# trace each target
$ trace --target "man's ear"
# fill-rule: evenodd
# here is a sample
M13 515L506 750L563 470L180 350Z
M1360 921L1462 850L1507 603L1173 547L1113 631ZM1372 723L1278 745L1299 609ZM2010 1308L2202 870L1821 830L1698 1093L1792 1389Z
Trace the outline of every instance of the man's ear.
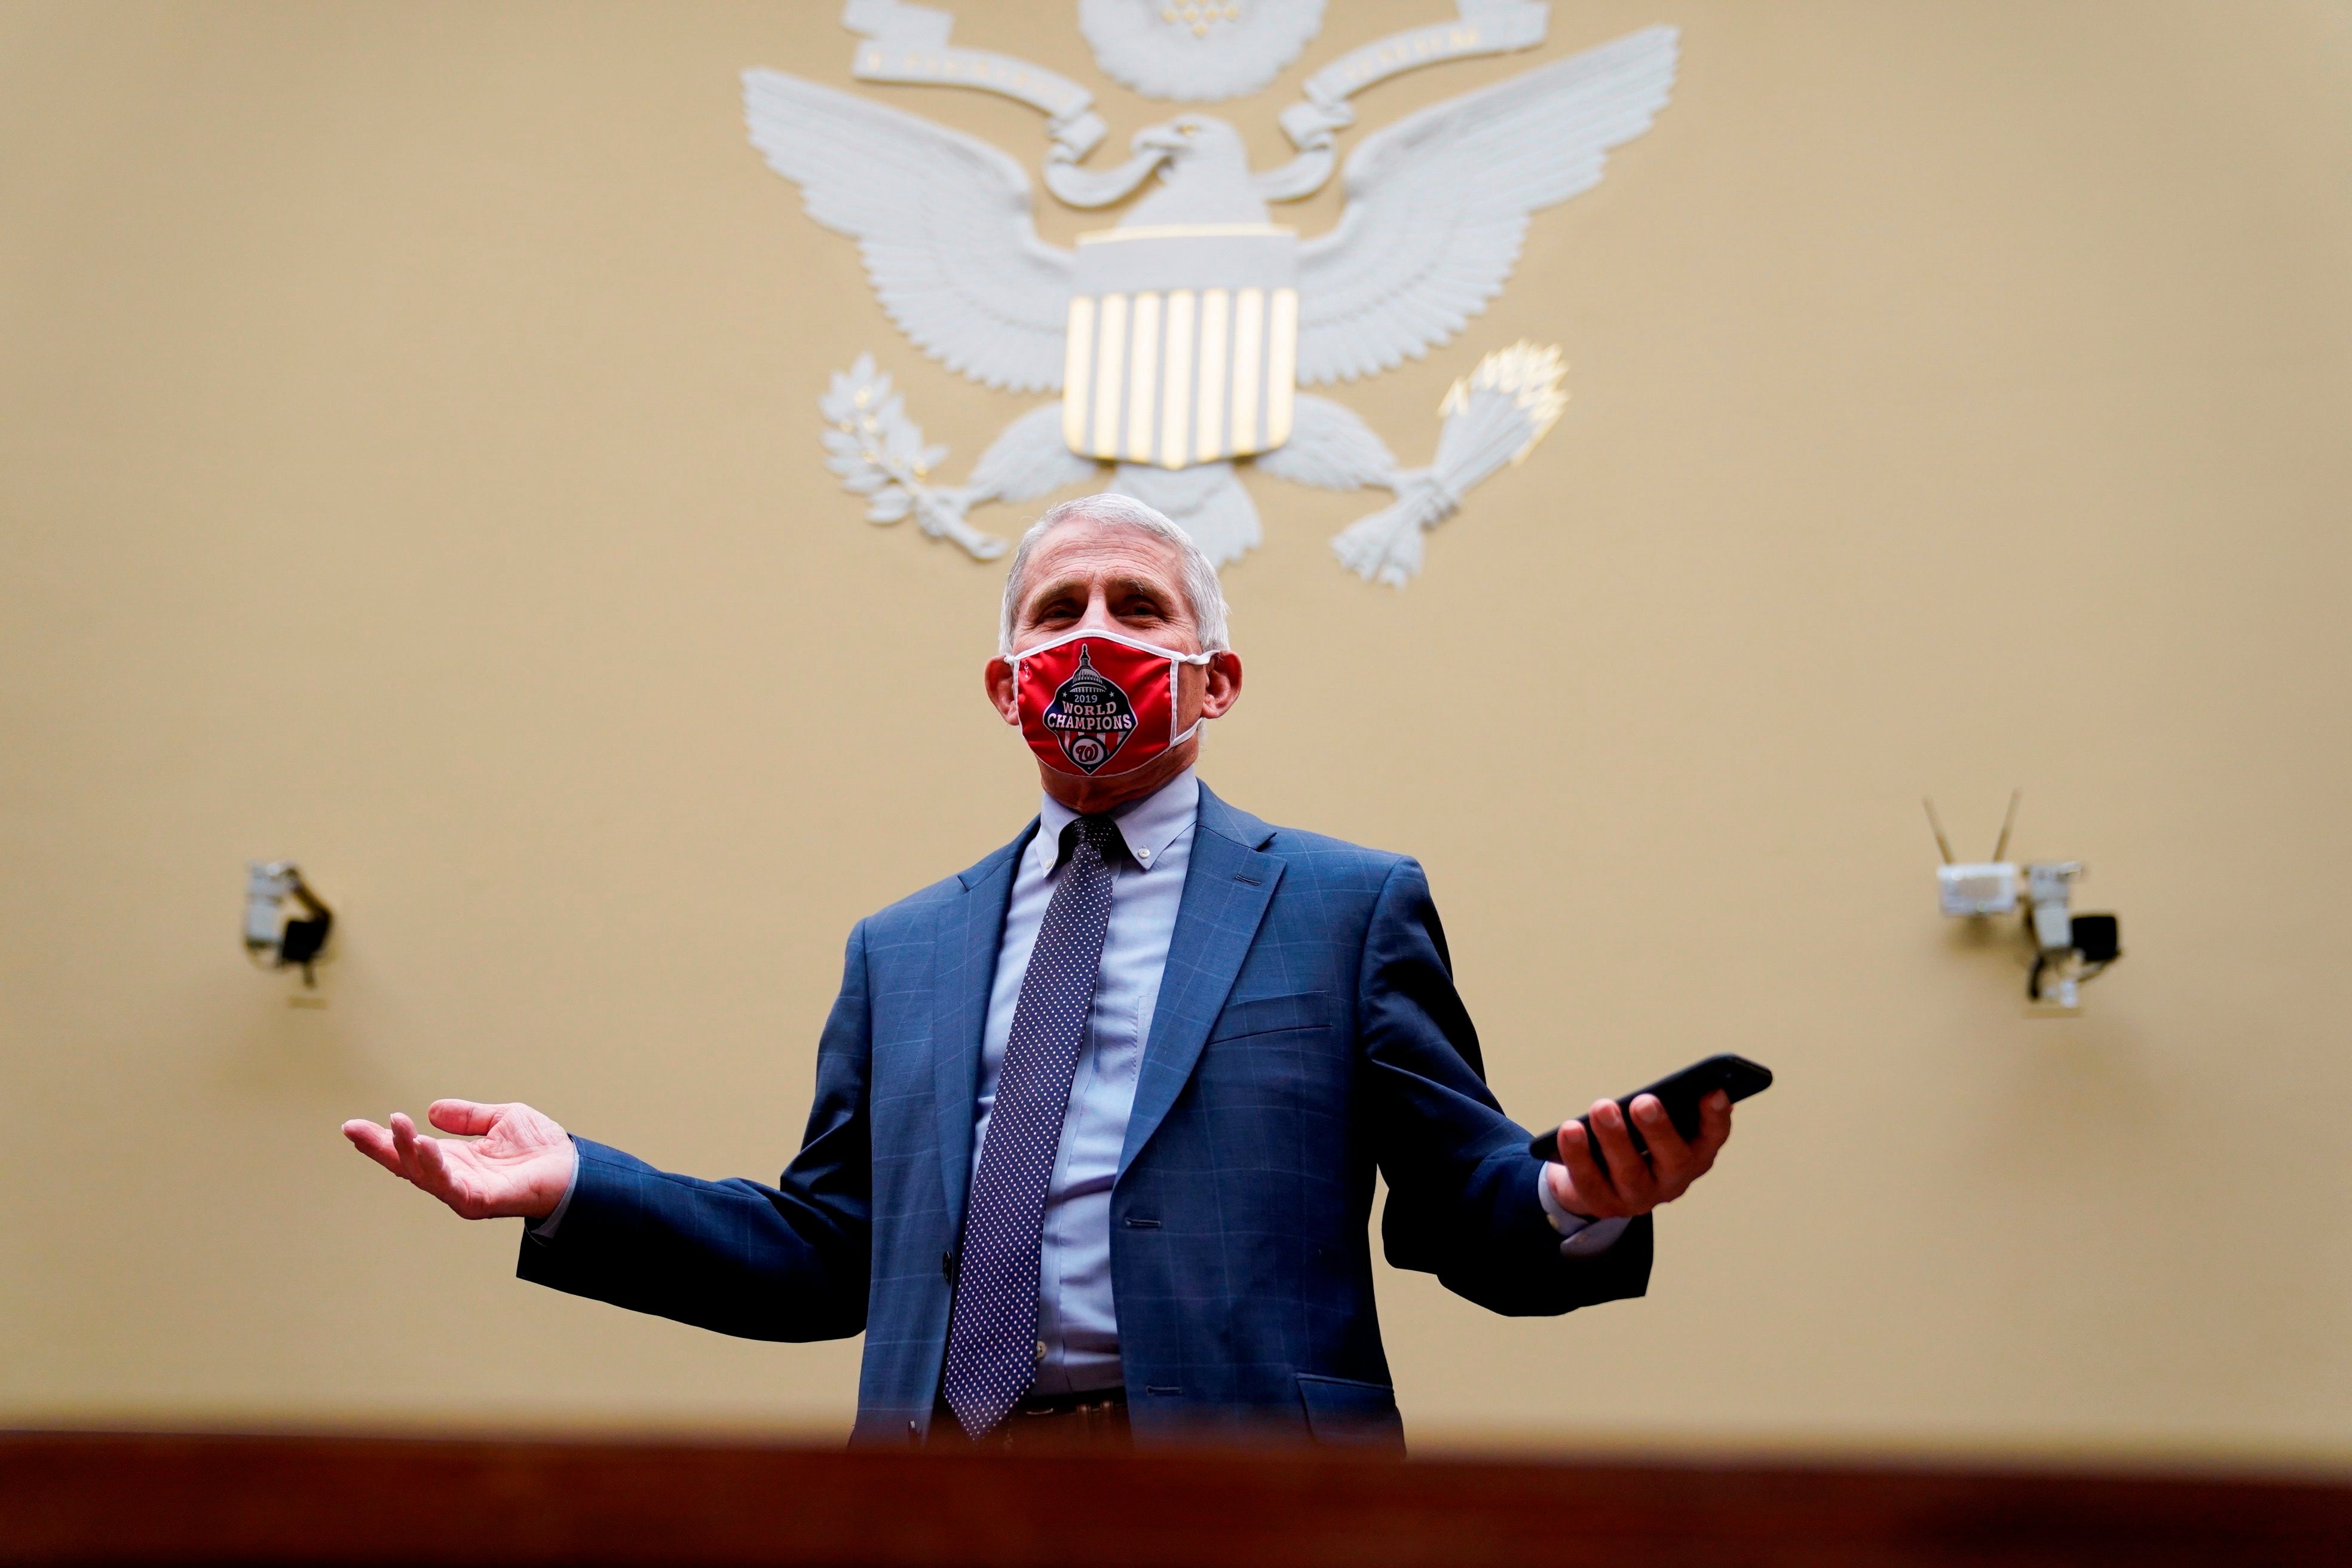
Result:
M1013 667L1011 661L999 658L989 660L983 670L984 686L990 700L1008 724L1016 726L1020 723Z
M1238 700L1243 683L1243 666L1238 656L1228 649L1213 653L1205 668L1202 716L1208 719L1218 718L1230 710Z

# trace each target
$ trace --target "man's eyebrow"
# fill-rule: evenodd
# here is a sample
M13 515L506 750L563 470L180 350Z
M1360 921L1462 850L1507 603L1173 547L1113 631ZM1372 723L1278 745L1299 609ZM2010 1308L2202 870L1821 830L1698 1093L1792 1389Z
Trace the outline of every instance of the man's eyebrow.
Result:
M1047 580L1030 592L1024 608L1024 614L1032 614L1058 596L1072 593L1086 597L1093 579L1078 576ZM1177 592L1168 584L1129 574L1108 578L1104 584L1108 596L1141 592L1164 605L1177 602Z
M1047 581L1032 589L1027 595L1024 610L1031 611L1056 597L1076 591L1083 595L1086 588L1085 580L1076 577L1065 577Z

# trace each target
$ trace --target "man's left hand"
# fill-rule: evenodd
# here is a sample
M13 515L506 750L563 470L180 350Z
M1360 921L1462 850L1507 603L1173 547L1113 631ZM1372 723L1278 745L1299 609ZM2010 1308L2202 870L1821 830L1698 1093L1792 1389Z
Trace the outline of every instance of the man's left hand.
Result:
M1593 1219L1638 1216L1678 1197L1711 1168L1731 1131L1731 1101L1719 1089L1701 1100L1699 1136L1687 1141L1679 1133L1655 1095L1637 1095L1629 1108L1649 1152L1646 1159L1633 1147L1625 1116L1613 1100L1596 1101L1589 1113L1592 1134L1609 1168L1604 1173L1593 1157L1584 1126L1571 1118L1559 1131L1559 1163L1545 1171L1554 1197L1567 1212Z

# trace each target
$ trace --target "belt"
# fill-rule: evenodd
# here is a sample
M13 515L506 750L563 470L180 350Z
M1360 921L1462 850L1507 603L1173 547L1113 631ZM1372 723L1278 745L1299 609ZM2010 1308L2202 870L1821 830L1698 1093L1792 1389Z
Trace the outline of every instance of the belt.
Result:
M1127 1391L1122 1387L1023 1397L996 1426L977 1439L968 1438L943 1400L936 1408L930 1428L930 1442L935 1446L999 1451L1083 1447L1125 1447L1130 1445Z
M1014 1405L1013 1415L1053 1415L1126 1407L1129 1394L1123 1386L1104 1389L1042 1395L1033 1394L1024 1396Z

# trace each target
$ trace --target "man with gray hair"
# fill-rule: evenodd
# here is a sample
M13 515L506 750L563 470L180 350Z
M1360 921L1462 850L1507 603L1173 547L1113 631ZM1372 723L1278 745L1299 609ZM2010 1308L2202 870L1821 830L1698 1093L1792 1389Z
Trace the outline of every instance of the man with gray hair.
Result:
M988 697L1038 761L1040 814L980 863L861 921L849 936L842 989L821 1037L814 1100L802 1149L775 1184L685 1178L566 1131L529 1105L435 1101L427 1136L404 1114L343 1126L361 1151L467 1217L521 1216L523 1279L744 1337L793 1342L866 1334L855 1443L1005 1447L1270 1433L1398 1446L1402 1434L1377 1327L1368 1232L1376 1170L1390 1187L1381 1227L1387 1257L1497 1312L1546 1315L1643 1292L1653 1253L1650 1212L1706 1173L1730 1132L1730 1106L1718 1091L1686 1142L1653 1096L1632 1102L1646 1158L1613 1101L1559 1127L1560 1163L1543 1163L1490 1093L1423 875L1414 860L1265 823L1218 799L1194 775L1202 724L1231 710L1244 682L1214 568L1177 525L1135 500L1097 494L1053 508L1022 539L1006 579L998 651L983 670Z

